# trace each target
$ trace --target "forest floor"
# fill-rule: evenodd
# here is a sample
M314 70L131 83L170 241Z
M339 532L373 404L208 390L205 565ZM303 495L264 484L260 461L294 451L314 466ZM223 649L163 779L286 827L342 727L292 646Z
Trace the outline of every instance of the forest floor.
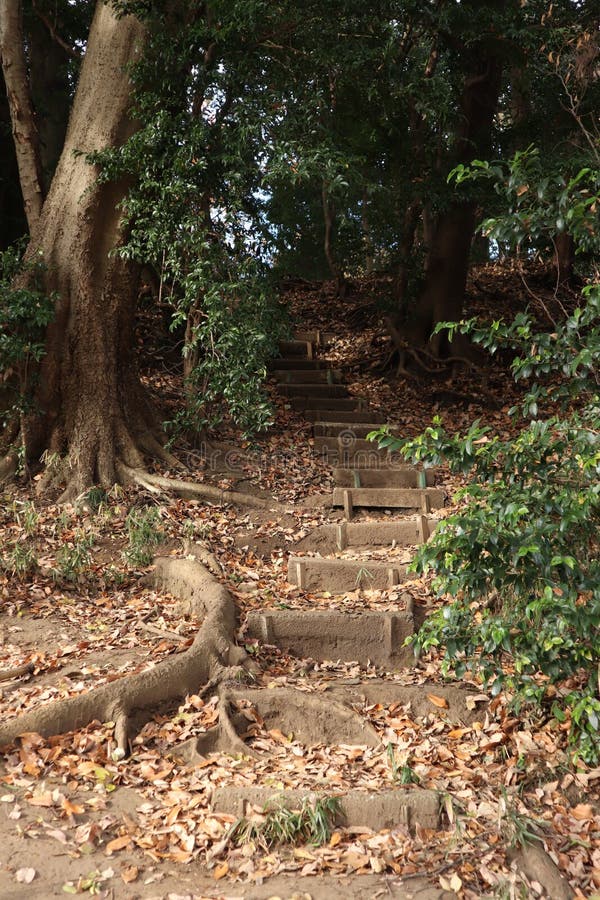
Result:
M195 480L275 499L278 509L247 509L119 489L74 508L37 497L34 484L19 481L3 490L0 518L0 698L3 719L155 667L160 661L191 647L199 622L149 579L154 554L183 558L185 541L199 542L218 564L218 577L236 601L239 641L258 666L254 687L271 691L292 689L322 698L361 682L423 688L421 698L410 703L366 702L358 713L379 738L375 744L301 742L292 727L280 728L241 702L252 757L218 751L187 762L176 749L212 729L219 717L218 696L193 694L142 723L126 759L115 753L113 723L95 721L80 730L45 740L29 733L5 753L0 771L0 896L5 900L81 894L112 898L384 898L569 897L556 877L560 871L575 898L591 898L600 888L600 771L571 766L567 741L569 723L511 712L508 696L489 698L474 679L450 688L468 699L469 715L449 716L448 687L434 653L402 673L350 662L299 659L246 636L247 614L262 608L340 610L349 614L398 608L399 589L309 593L287 582L287 558L293 545L331 518L325 501L333 486L330 464L314 450L310 425L269 385L277 412L273 429L250 444L225 425L217 437L237 449L227 471L210 472L201 448L175 447ZM506 413L519 397L510 379L508 360L493 360L483 375L462 368L454 377L379 371L391 351L374 297L382 283L364 281L340 306L322 285L290 283L285 294L298 327L336 332L327 354L344 372L352 393L365 398L406 435L419 434L436 413L454 430L466 429L476 417L502 435L514 428ZM321 846L302 842L263 847L258 839L236 842L231 832L237 816L216 810L210 801L223 785L309 792L323 787L332 792L430 789L442 799L444 827L389 828L335 827ZM524 291L517 274L489 267L477 271L469 283L469 311L496 316L522 307ZM183 391L168 349L157 349L145 375L170 419ZM438 603L425 578L401 585L424 613ZM436 482L449 493L448 510L460 481L441 469ZM549 882L539 875L550 866Z

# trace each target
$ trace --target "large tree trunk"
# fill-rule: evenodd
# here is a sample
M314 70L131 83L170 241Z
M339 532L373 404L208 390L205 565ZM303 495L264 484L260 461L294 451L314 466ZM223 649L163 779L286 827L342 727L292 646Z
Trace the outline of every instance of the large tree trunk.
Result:
M126 183L97 184L98 170L80 154L121 145L136 128L130 117L131 85L125 68L142 48L145 30L135 17L116 18L110 6L98 1L64 147L28 253L29 257L41 254L47 267L46 287L57 294L55 322L49 327L35 410L24 425L27 453L34 460L47 450L67 460L67 495L77 494L94 483L109 486L119 479L119 463L135 468L142 464L142 450L155 450L154 419L136 373L132 354L135 305L137 294L137 268L110 252L122 241L119 205L126 191Z

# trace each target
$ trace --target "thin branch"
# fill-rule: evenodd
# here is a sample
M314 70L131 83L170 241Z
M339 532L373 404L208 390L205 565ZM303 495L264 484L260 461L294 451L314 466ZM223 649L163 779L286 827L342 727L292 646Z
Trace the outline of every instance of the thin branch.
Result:
M46 27L53 41L59 45L71 58L79 60L82 58L82 54L80 50L67 42L60 36L46 14L37 7L35 0L33 0L32 5L37 16L43 23Z

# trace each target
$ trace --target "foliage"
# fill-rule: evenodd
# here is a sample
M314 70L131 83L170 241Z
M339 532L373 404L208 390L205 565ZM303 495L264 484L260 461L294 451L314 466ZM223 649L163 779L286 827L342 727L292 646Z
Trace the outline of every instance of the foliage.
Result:
M567 176L564 163L558 168L549 168L542 159L538 148L531 144L526 150L517 152L508 163L474 160L470 166L458 165L447 177L458 185L474 181L491 180L505 210L504 214L484 221L481 228L485 235L497 241L509 244L525 255L553 246L557 235L567 232L575 242L578 254L587 260L587 270L600 253L600 238L596 224L599 208L600 172L589 166L583 166L571 177ZM569 163L571 167L578 161L576 155Z
M254 820L240 819L232 828L231 835L234 842L238 845L254 843L267 849L279 844L311 843L316 846L320 846L328 842L331 836L333 822L339 809L339 801L333 797L325 797L314 801L305 797L299 810L292 810L279 800L269 802L264 808L262 817Z
M517 703L534 702L550 710L560 722L570 717L572 748L582 758L592 763L600 757L598 673L600 658L600 568L598 535L600 528L600 284L585 287L579 306L551 322L551 330L543 330L528 311L509 323L499 320L486 324L473 321L440 325L452 335L457 328L492 353L504 348L517 352L512 365L513 377L525 387L521 402L509 412L516 423L521 417L527 421L515 437L502 439L475 421L465 435L449 435L439 418L418 438L402 442L385 433L379 435L380 444L400 450L406 458L431 464L446 462L454 472L469 473L468 485L460 492L461 510L442 521L431 539L421 550L415 563L421 571L435 571L434 587L452 600L427 621L415 641L422 649L445 646L445 666L460 675L468 668L481 673L495 695L505 687L515 693ZM588 170L563 181L576 210L570 218L574 236L586 240L598 203L598 173ZM563 192L554 192L554 210L549 207L548 193L531 183L531 223L537 235L563 212ZM523 221L517 208L503 220L515 222L514 238L520 241ZM489 177L489 168L478 163L465 177ZM515 157L513 183L519 185L524 155ZM578 206L575 195L585 192Z
M514 802L510 801L504 789L499 806L501 814L501 830L505 839L510 847L518 847L523 848L542 841L540 831L544 824L543 820L536 820L516 809Z
M16 541L10 548L5 556L0 556L0 568L14 576L23 577L33 574L38 569L38 560L37 555L33 547L28 543L21 541Z
M151 563L156 548L164 538L164 532L161 526L161 514L159 508L146 506L147 507L133 507L127 515L125 522L129 541L129 545L123 555L130 566L145 566Z
M392 743L386 744L386 753L391 773L392 782L402 785L415 784L420 784L420 779L416 772L412 768L408 759L401 763L397 760L395 749Z
M101 166L103 180L128 176L133 185L123 206L129 241L118 251L125 257L148 265L158 274L160 298L172 304L172 329L181 335L188 376L188 409L172 425L198 428L218 425L227 411L246 434L261 429L271 422L271 408L262 389L268 360L276 354L278 339L287 333L287 326L266 266L273 245L263 220L260 187L264 125L256 109L257 94L265 87L255 69L261 58L255 51L249 64L242 52L257 26L251 4L238 23L229 8L207 10L191 2L180 4L180 18L171 10L123 4L123 10L132 9L148 21L149 39L145 57L132 70L136 91L136 115L143 125L123 147L88 157Z
M63 580L69 582L77 582L89 568L92 560L91 551L94 544L94 536L78 528L74 534L72 540L64 543L56 554L56 566L52 573L55 580Z
M42 274L45 268L41 258L23 262L24 243L20 242L0 252L0 382L8 383L15 379L17 383L16 394L9 409L5 410L8 419L25 411L31 403L31 392L35 382L35 366L44 355L44 338L46 326L52 321L54 314L54 298L46 295L42 289Z
M27 536L32 536L36 532L40 517L33 503L29 501L14 501L13 506L13 512L17 523L24 531Z

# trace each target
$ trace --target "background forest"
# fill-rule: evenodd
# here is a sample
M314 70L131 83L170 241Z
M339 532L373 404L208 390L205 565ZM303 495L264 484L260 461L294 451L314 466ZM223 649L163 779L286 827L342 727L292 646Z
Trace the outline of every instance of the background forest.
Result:
M155 468L179 469L182 447L195 448L225 433L248 447L270 429L278 414L266 376L280 344L298 326L296 292L322 283L323 321L350 323L358 344L375 316L386 332L364 370L417 386L463 373L484 399L495 370L509 380L505 427L496 431L482 415L457 434L451 416L436 416L421 434L401 439L385 427L370 437L421 466L446 466L462 482L456 505L419 553L413 570L429 577L440 602L413 640L417 652L439 658L444 675L477 677L494 698L507 691L514 711L530 710L565 733L571 764L592 767L600 760L600 561L600 373L600 22L596 3L585 0L410 0L313 2L136 0L3 0L0 10L0 403L2 418L0 477L27 490L32 478L46 501L107 498L114 485L169 488ZM511 305L488 273L483 315L467 305L467 281L480 271L515 278ZM165 380L140 377L140 358L155 346L171 368ZM1 553L4 572L21 578L13 549ZM160 393L175 371L178 395Z

